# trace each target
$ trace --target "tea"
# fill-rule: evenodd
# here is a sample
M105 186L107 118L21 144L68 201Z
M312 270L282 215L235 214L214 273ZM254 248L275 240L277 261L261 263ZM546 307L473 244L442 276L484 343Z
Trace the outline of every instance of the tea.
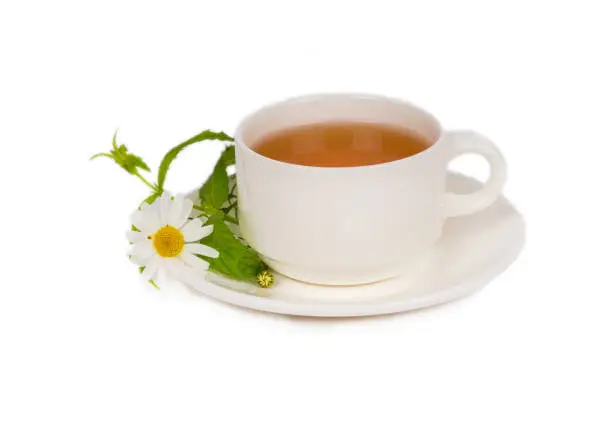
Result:
M275 160L295 164L320 167L348 167L370 165L394 161L417 154L428 148L430 144L424 136L404 128L383 124L351 122L327 122L288 128L274 133L270 133L254 144L253 150L260 154Z

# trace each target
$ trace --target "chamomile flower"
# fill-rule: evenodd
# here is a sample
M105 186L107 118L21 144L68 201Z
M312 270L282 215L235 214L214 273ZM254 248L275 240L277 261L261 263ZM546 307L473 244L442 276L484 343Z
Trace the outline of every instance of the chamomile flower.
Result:
M181 196L170 197L166 192L151 205L146 204L132 214L131 222L139 231L127 231L127 238L132 244L129 255L135 263L144 268L142 273L147 280L157 281L163 274L176 279L181 279L194 274L204 274L208 269L210 263L198 256L214 258L219 257L219 251L198 242L213 232L213 225L206 225L198 218L190 218L194 202Z

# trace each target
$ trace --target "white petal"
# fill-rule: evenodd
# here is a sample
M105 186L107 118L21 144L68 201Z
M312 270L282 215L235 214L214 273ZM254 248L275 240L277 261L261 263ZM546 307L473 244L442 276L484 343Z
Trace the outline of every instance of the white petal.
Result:
M158 271L159 267L159 259L154 257L146 264L142 274L147 280L154 280L157 276Z
M168 258L163 260L163 268L167 270L168 274L174 279L182 281L190 279L190 275L197 271L192 267L189 266L182 261L177 258ZM202 272L203 270L199 271Z
M157 208L150 206L144 210L138 210L132 213L130 220L133 225L146 235L152 234L157 231L160 226L157 212Z
M160 201L159 208L159 213L161 227L169 224L170 213L170 209L172 201L170 199L170 193L164 192L159 200Z
M203 268L197 268L184 265L183 268L184 269L183 274L182 281L188 283L200 280L205 279L208 274L207 269Z
M198 241L203 238L209 235L212 231L212 225L202 227L203 225L202 221L196 218L189 221L181 230L184 236L186 242L193 242Z
M213 231L214 227L213 225L208 225L201 228L201 229L204 233L203 237L209 236Z
M129 242L134 243L140 242L144 240L146 236L146 234L142 232L131 231L127 231L129 232L126 232L126 236Z
M149 209L151 206L151 204L144 202L139 206L139 210L141 211L145 211Z
M161 227L159 219L160 219L160 214L161 200L159 196L155 201L146 208L145 212L150 215L157 221L158 225L157 227Z
M166 271L167 277L180 278L180 271L177 267L183 264L175 258L160 258L159 261L160 266L160 270L162 269Z
M130 261L139 266L140 267L145 266L147 262L147 261L140 258L132 254L128 254L129 256Z
M130 223L137 228L142 231L142 229L146 224L146 216L144 212L139 210L135 210L130 216Z
M143 241L133 244L131 249L130 254L142 260L147 260L155 254L155 251L151 242L145 239Z
M169 201L168 208L168 225L178 228L180 228L183 223L178 222L182 215L182 211L184 199L181 195L176 195L173 199Z
M181 209L181 213L178 218L177 221L177 226L175 226L179 228L182 227L190 216L193 211L193 202L189 199L184 199L182 203Z
M148 211L154 212L153 211L157 214L159 213L160 203L160 197L159 197L155 199L155 201L147 207L144 208Z
M206 261L189 253L182 253L179 257L179 259L188 265L198 270L205 271L209 269L209 263Z
M208 246L201 244L197 243L185 244L184 250L193 254L197 254L212 258L216 258L220 255L218 251Z

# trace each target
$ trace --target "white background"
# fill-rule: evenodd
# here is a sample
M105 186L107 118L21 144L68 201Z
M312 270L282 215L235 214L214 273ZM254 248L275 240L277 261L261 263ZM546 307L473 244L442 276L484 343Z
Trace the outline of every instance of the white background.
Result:
M200 1L196 2L58 1L3 1L0 5L1 262L3 275L0 286L0 422L4 424L222 424L229 423L486 424L551 423L611 424L612 418L612 324L611 173L612 16L604 1L383 1ZM116 127L121 142L155 166L168 148L207 128L232 132L242 116L263 104L294 95L323 91L373 92L406 98L434 112L447 128L474 128L494 139L507 156L510 172L506 194L524 214L528 225L526 249L515 264L480 293L457 303L424 311L372 319L330 320L300 319L247 311L195 296L182 287L166 285L158 292L142 281L125 256L127 217L147 192L144 186L109 161L87 162L89 155L109 148ZM169 176L168 188L181 192L199 184L210 171L218 146L197 146L178 160ZM463 171L483 177L487 169L477 159L458 164Z

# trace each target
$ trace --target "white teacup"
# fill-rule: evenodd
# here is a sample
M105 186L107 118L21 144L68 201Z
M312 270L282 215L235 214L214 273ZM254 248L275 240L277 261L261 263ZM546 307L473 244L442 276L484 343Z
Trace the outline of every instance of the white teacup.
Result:
M268 106L248 116L240 125L236 133L236 159L239 199L239 217L243 236L274 270L293 278L312 283L340 285L368 283L399 275L413 259L428 251L440 236L445 218L475 213L491 205L501 193L506 177L506 164L499 150L491 141L472 131L444 131L437 120L427 112L406 102L379 96L354 94L323 94L296 98ZM404 127L419 133L430 142L430 147L413 156L382 164L351 167L321 167L297 165L274 160L256 153L251 147L269 133L295 126L329 121L381 123ZM445 188L448 162L453 158L464 153L481 154L490 164L490 177L483 189L471 194L448 193Z

